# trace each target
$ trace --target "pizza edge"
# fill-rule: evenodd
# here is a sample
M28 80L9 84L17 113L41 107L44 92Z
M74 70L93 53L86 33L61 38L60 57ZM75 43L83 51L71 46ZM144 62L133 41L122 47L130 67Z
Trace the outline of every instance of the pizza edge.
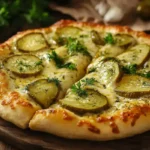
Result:
M59 108L49 109L37 111L33 118L30 122L29 127L34 130L42 131L50 133L67 138L79 139L96 140L101 141L117 139L123 138L135 135L149 130L150 129L149 125L150 121L150 107L148 104L144 104L133 107L129 110L128 109L124 110L117 111L111 115L103 115L99 117L95 118L91 117L87 118L85 117L81 117L68 110L64 108ZM64 27L68 25L71 25L83 28L85 27L90 29L94 29L100 31L115 33L125 33L131 35L139 41L139 42L150 43L150 36L142 32L134 31L128 27L112 26L108 26L90 23L78 22L67 20L62 20L54 25L53 28Z
M126 118L129 118L127 122L124 122L121 118L116 116L123 116L118 113L119 115L110 116L106 116L102 119L107 121L98 122L92 119L88 119L84 120L80 117L69 111L63 108L42 110L37 111L30 123L30 128L34 130L38 130L48 132L57 135L70 138L84 139L95 140L107 140L126 137L129 136L143 132L149 130L149 116L150 108L148 105L142 107L140 106L136 109L139 110L138 115L135 113L126 112L128 117ZM37 29L33 30L29 30L21 32L9 39L7 41L0 45L0 55L6 54L7 55L10 51L10 46L14 39L17 39L21 37L26 34L33 32L48 32L48 31L57 29L57 28L66 26L71 25L79 27L86 27L90 29L102 30L113 33L124 33L129 34L135 37L137 40L142 41L144 40L144 43L150 43L150 36L142 32L133 31L127 27L113 26L108 26L90 23L77 22L69 20L63 20L47 28ZM136 123L133 128L131 124L131 123L135 118ZM118 126L119 130L119 133L115 133L117 129L118 128L114 126ZM74 121L70 121L73 115L75 117ZM144 113L142 112L143 108L145 108L146 112ZM136 120L136 115L139 116ZM101 129L106 129L105 132ZM58 112L57 114L52 112ZM47 111L51 113L46 113ZM145 124L142 123L145 122ZM116 119L111 119L114 118ZM114 120L116 121L111 121Z

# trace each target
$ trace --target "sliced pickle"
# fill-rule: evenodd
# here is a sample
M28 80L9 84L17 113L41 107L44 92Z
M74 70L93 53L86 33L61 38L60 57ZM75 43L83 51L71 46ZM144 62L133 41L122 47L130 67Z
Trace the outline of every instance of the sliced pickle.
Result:
M75 97L67 97L61 100L60 101L61 105L73 111L75 111L81 113L92 112L96 112L100 111L106 107L107 107L108 103L108 101L106 97L100 93L96 91L92 90L87 90L87 92L88 96L86 97L79 97L81 96Z
M117 86L115 90L115 91L118 95L131 98L135 98L149 94L150 94L150 80L146 78L136 75L126 75L124 76L123 76L122 80L115 86Z
M48 108L53 101L57 95L58 92L58 88L56 84L54 83L56 82L48 82L48 80L46 79L42 79L38 80L32 83L27 86L28 93L32 98L45 108Z
M138 70L137 73L138 74L142 76L150 78L150 58L149 60L145 62L144 67L144 68Z
M103 84L107 86L112 83L113 83L119 79L120 75L120 68L118 64L117 60L116 60L112 58L111 60L111 58L107 58L103 60L100 65L97 69L97 70L99 73L99 79L102 85Z
M122 61L120 62L124 65L127 65L132 64L141 65L147 58L149 54L150 48L150 46L149 46L145 44L139 44L141 45L137 45L133 47L127 51L123 53L116 57L120 60Z
M67 26L67 27L58 28L58 30L56 32L59 38L60 37L75 37L79 35L79 34L82 30L80 28L71 26Z
M114 37L116 45L119 46L129 46L134 44L135 43L136 43L135 39L131 36L129 35L123 34L119 34Z
M30 33L20 38L17 42L17 48L22 51L28 52L32 52L40 50L48 47L47 43L44 37L41 33Z
M91 37L93 42L98 45L104 45L104 42L97 31L93 30L91 32Z
M124 52L124 49L120 47L108 44L108 45L103 46L100 50L98 55L101 57L101 56L104 57L115 57L120 54Z
M33 55L12 55L14 56L10 56L10 57L5 59L3 63L5 68L6 68L14 73L18 74L19 75L33 75L39 73L41 70L42 72L43 66L42 61L37 57Z

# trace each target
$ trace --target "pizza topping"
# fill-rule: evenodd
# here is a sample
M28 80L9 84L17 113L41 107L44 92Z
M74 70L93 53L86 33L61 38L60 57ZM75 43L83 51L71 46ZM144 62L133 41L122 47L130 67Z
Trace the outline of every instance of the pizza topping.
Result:
M107 106L107 98L105 96L98 92L93 90L86 90L86 91L88 95L87 97L81 97L79 96L75 98L69 97L63 98L65 99L60 100L61 105L71 110L81 113L92 112L96 112L101 110Z
M107 34L104 39L105 43L110 44L115 44L115 40L111 33L107 33Z
M112 58L107 58L102 61L100 63L99 67L97 67L97 70L99 74L99 81L102 82L100 83L105 85L108 86L116 81L117 81L117 80L120 76L120 68L118 64L118 61L113 58L111 59Z
M129 46L134 44L135 43L136 43L134 38L132 36L124 34L117 34L119 35L115 35L114 40L115 38L115 44L118 46Z
M59 87L60 86L60 82L62 82L57 78L49 78L47 79L49 83L52 82L54 82L56 85L57 86Z
M39 73L41 70L42 72L43 67L42 60L41 60L37 57L33 55L14 55L4 60L4 62L3 62L5 67L9 70L19 75L33 75Z
M28 94L34 99L41 105L45 108L48 108L53 101L57 95L58 91L58 87L56 81L57 80L49 80L45 79L41 79L39 80L38 80L28 85L27 88Z
M73 63L69 62L65 64L64 65L64 60L60 57L59 57L55 51L51 51L53 52L50 54L48 54L48 59L51 60L51 59L55 61L53 62L55 62L57 67L60 68L66 68L70 70L76 70L76 65Z
M78 83L73 85L71 88L72 92L76 93L78 96L82 97L86 97L88 95L86 91L87 90L82 89L80 80Z
M91 37L93 42L98 45L104 45L104 42L101 38L98 32L94 30L92 30L91 33Z
M84 84L85 85L94 85L95 81L96 82L98 81L94 78L86 78L81 80Z
M136 74L137 69L137 65L135 64L130 64L132 65L127 65L122 67L123 72L127 74Z
M138 70L137 73L138 74L144 77L149 78L150 78L150 58L146 63L145 61L144 68Z
M100 49L100 50L98 55L101 57L115 57L120 54L124 52L124 49L120 47L113 45L108 44L104 46Z
M118 95L131 98L135 98L141 96L147 95L150 94L150 80L146 78L136 75L126 75L124 76L123 76L122 80L118 83L116 88L115 90Z
M47 43L44 37L41 33L31 33L29 34L28 34L20 38L17 42L17 48L22 51L27 52L32 52L40 50L48 47Z
M127 65L132 64L141 65L147 58L149 54L150 48L148 45L144 44L139 44L141 45L137 45L131 48L127 51L123 53L116 57L120 60L122 61L120 62L124 65Z
M75 38L71 38L71 37L67 39L67 43L66 47L67 45L69 55L71 55L71 56L76 54L77 53L81 53L85 55L90 56L89 52L88 52L86 47L82 44L81 43L80 41Z
M75 37L79 35L79 34L82 30L80 28L71 26L66 26L68 27L58 28L58 31L57 29L56 33L58 36L59 37L73 37L71 36Z

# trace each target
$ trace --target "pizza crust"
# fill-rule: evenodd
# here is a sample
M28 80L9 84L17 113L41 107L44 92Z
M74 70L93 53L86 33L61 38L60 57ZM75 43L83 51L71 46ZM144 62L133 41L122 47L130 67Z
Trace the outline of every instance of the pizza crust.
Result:
M8 79L6 78L1 82L6 86L3 91L3 87L0 83L0 92L2 91L2 96L0 102L0 116L4 119L13 123L21 128L27 128L29 122L29 126L32 130L36 130L46 132L67 138L79 139L96 140L107 140L118 139L130 136L144 132L150 130L149 123L150 125L150 107L149 103L141 105L140 104L136 106L131 108L130 110L126 109L121 109L100 115L95 117L95 116L82 117L66 109L59 106L55 108L51 108L43 110L38 110L42 108L16 91L9 91L7 85L7 81L5 85L5 83ZM64 27L69 25L82 28L86 30L96 30L100 32L108 32L116 34L120 33L132 35L139 43L145 43L150 45L150 36L142 32L133 31L127 27L113 26L106 26L97 24L78 22L67 20L63 20L48 28L32 30L21 32L14 36L4 43L0 45L0 53L1 57L10 54L12 48L15 49L15 46L13 45L17 39L29 33L38 32L43 33L46 39L48 40L48 35L45 35L51 31L54 31L58 28ZM32 118L33 114L35 116Z
M150 106L146 106L142 105L144 106L138 106L129 111L127 110L122 111L120 110L116 112L111 115L104 115L97 117L81 117L63 108L52 108L44 110L41 110L37 111L33 118L30 122L29 127L33 130L41 131L67 138L76 139L80 139L93 140L102 141L118 139L128 137L148 131L150 128L149 124L150 124Z

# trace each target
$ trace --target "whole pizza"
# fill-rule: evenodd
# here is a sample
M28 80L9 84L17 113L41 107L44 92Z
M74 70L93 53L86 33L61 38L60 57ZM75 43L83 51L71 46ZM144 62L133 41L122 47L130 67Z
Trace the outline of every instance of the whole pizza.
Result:
M150 36L142 32L134 31L126 27L116 26L107 26L103 25L71 21L72 20L63 20L47 28L24 31L17 34L4 43L0 45L0 117L10 122L23 129L29 128L33 130L41 131L67 138L77 139L98 140L98 141L124 138L150 130Z

